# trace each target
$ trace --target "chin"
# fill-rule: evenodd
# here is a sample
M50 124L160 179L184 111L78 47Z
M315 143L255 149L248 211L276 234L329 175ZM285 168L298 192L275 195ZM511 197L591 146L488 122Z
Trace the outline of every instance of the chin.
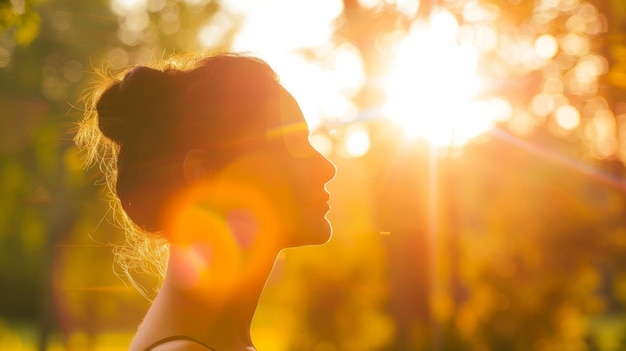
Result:
M332 237L332 233L333 231L332 226L328 219L324 218L324 224L323 228L320 228L320 234L324 233L321 235L321 239L324 239L317 245L327 244L325 243L329 242Z
M316 225L308 225L306 231L296 231L293 237L292 243L290 243L289 247L307 246L321 245L325 244L331 239L332 235L332 225L325 219L319 223L316 223Z
M332 227L329 221L324 218L323 222L315 226L310 227L314 229L309 232L307 237L310 239L310 243L304 245L320 245L325 244L331 239L332 235Z

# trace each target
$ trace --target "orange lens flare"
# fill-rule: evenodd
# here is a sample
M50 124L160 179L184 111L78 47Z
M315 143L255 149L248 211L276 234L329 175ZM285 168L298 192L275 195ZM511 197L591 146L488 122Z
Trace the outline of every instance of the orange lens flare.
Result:
M242 250L246 250L250 248L257 238L259 231L259 220L254 213L244 209L236 209L227 213L226 218L227 223L232 233L235 237L239 246Z
M214 212L197 204L192 202L180 206L172 215L168 228L168 233L171 244L170 270L179 287L188 290L199 289L227 293L228 288L233 284L232 280L236 277L241 268L241 249L224 220Z
M262 266L261 262L272 262L278 252L280 233L284 231L278 219L278 211L275 204L275 198L271 198L263 186L250 179L242 179L228 172L191 186L174 201L167 212L168 216L165 221L166 235L171 244L170 261L169 269L179 286L203 298L226 298L234 291L245 288L246 283L257 276Z

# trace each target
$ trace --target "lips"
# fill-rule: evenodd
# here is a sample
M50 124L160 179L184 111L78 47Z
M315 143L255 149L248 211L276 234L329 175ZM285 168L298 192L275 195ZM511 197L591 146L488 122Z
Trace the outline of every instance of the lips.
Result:
M319 197L314 198L304 202L305 207L309 208L318 207L322 207L326 209L326 211L328 211L330 207L328 201L329 203L329 194L325 192L324 191L324 195Z

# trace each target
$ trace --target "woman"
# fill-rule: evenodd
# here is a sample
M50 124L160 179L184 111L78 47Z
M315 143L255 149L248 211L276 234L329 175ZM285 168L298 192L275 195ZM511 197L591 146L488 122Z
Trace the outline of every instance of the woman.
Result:
M260 59L232 54L222 54L194 61L173 59L152 67L138 66L113 78L104 90L93 94L93 107L82 122L76 140L80 148L87 149L90 161L100 161L127 233L127 246L117 252L119 261L127 273L138 269L153 270L164 276L161 287L130 346L130 351L205 350L226 351L255 350L250 337L250 325L261 292L279 251L288 247L326 243L332 231L325 217L328 210L328 195L324 185L334 177L335 167L311 146L305 121L297 102L279 83L273 70Z

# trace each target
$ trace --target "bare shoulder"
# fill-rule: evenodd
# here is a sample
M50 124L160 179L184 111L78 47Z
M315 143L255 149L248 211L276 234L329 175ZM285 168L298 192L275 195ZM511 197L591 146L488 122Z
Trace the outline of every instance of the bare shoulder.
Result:
M172 340L161 344L151 349L151 351L214 351L214 350L196 342L188 340Z

